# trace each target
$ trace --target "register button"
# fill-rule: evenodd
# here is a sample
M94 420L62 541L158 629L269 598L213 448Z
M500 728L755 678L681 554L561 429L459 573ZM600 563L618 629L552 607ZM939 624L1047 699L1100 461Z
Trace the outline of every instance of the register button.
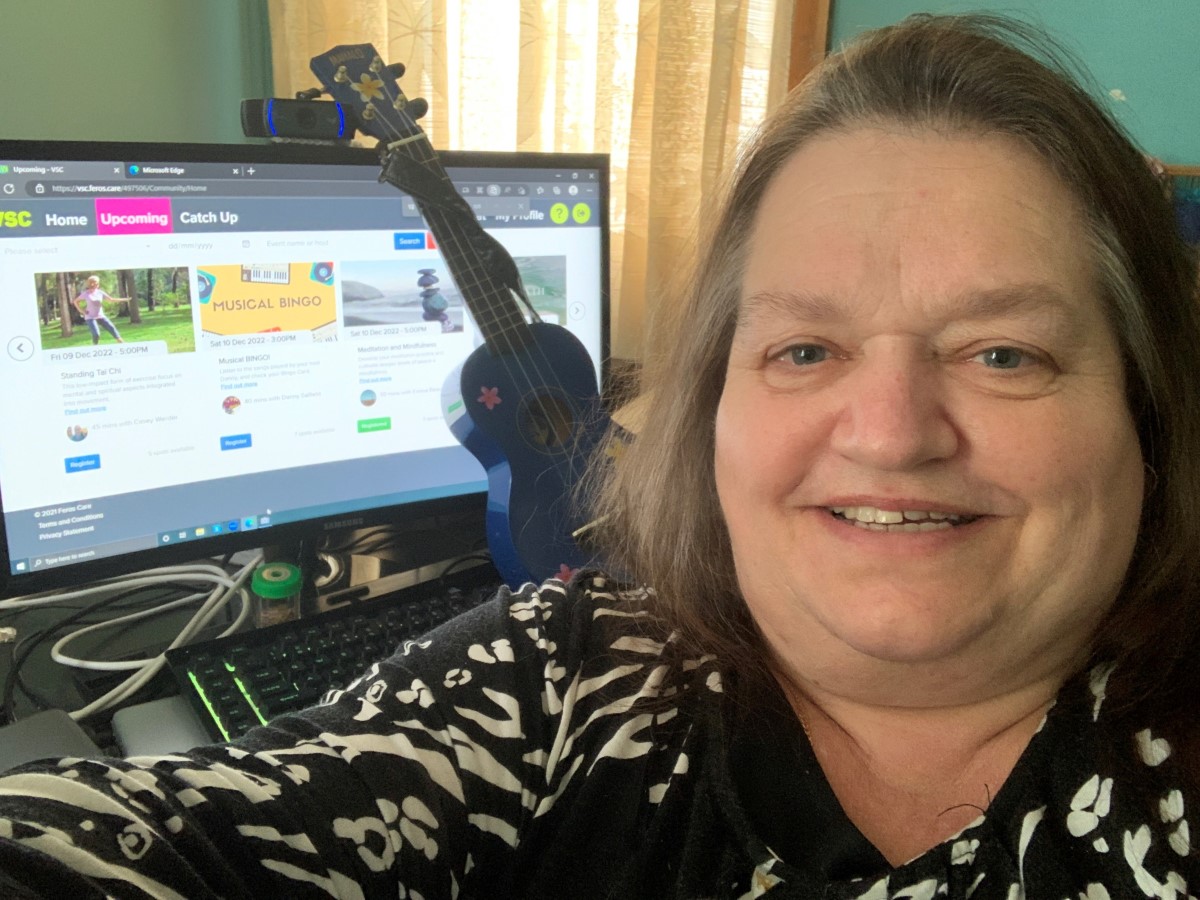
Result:
M252 446L252 436L248 433L246 434L223 436L220 439L220 446L222 451L224 451L247 448Z
M390 430L392 426L391 417L377 417L379 418L362 419L357 421L357 429L358 433L366 433L384 431Z
M100 458L99 454L91 454L93 455L82 456L65 459L65 468L67 473L91 470L100 468Z

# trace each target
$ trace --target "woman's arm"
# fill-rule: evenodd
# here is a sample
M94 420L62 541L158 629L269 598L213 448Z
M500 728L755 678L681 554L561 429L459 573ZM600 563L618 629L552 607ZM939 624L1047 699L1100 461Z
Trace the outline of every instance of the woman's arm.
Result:
M396 897L399 886L428 898L451 896L467 878L502 881L541 795L549 789L542 761L554 742L561 705L542 696L570 673L563 665L572 638L571 613L528 588L524 595L502 596L373 666L351 689L328 696L328 705L276 720L233 744L204 747L176 756L127 760L64 760L25 767L0 779L0 872L48 888L46 896L123 896L143 891L154 896L231 897L320 895Z

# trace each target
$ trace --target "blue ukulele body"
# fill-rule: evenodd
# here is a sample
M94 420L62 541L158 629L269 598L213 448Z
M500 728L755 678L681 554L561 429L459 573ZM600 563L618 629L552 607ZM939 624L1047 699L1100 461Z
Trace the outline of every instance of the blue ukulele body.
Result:
M527 347L498 353L486 344L476 349L447 379L443 391L443 410L454 436L483 464L488 476L487 539L493 562L506 582L513 585L553 577L566 577L590 560L571 534L584 523L574 493L590 459L606 433L610 421L600 405L593 361L572 333L556 325L532 323ZM532 373L546 376L534 383Z

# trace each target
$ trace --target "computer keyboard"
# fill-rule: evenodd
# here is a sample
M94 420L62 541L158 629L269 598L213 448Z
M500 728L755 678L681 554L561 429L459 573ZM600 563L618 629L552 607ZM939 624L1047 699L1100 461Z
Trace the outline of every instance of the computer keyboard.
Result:
M402 641L420 636L440 624L493 597L500 580L489 565L482 573L471 570L285 623L173 649L167 653L167 663L185 696L214 740L232 740L277 715L313 705L328 689L346 686L372 663L388 656Z

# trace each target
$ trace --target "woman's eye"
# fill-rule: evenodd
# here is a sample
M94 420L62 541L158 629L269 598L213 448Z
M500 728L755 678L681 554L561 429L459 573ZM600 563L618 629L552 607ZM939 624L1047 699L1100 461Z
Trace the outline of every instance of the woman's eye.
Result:
M824 361L829 355L828 349L822 346L813 344L804 344L788 348L784 355L790 362L797 366L805 366Z
M975 358L982 362L987 367L999 369L1015 369L1032 361L1023 351L1010 347L994 347L977 354Z

